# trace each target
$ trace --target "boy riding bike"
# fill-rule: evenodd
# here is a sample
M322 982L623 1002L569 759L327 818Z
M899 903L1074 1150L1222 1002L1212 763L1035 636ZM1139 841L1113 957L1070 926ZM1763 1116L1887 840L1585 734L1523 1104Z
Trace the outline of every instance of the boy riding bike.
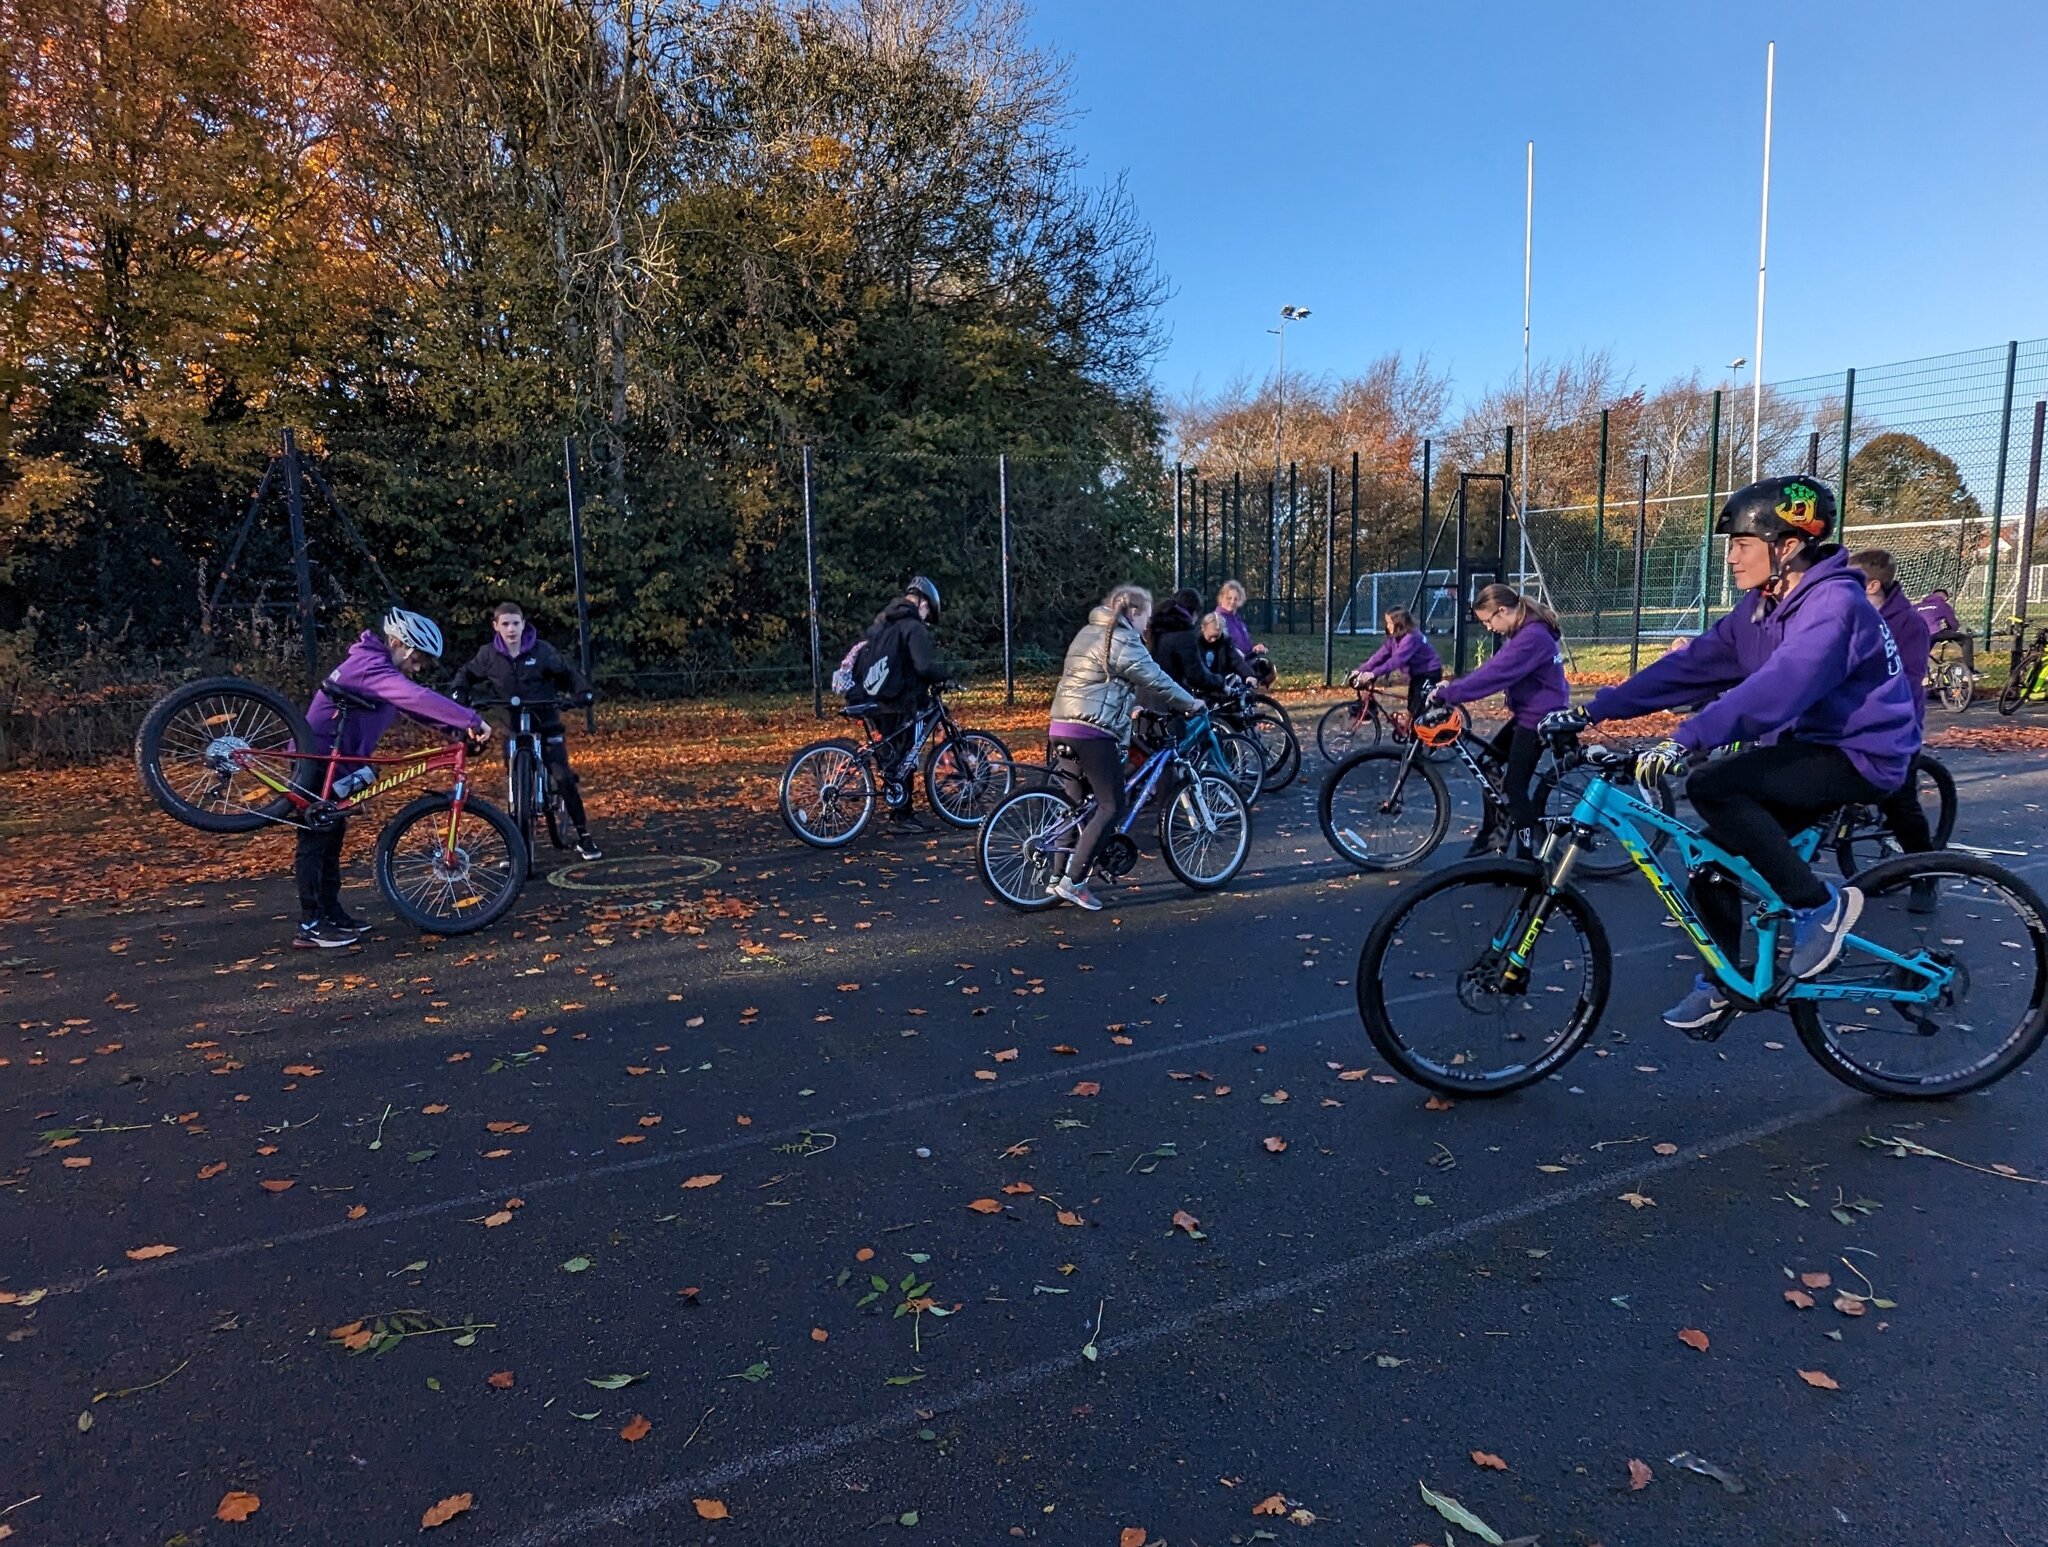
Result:
M480 686L487 686L498 699L546 700L564 694L587 703L592 690L579 671L539 636L518 602L501 601L493 611L493 637L456 674L450 685L451 696L463 701L474 695ZM533 723L541 738L542 762L561 795L563 805L576 830L576 851L584 861L602 858L602 851L592 839L576 773L571 769L566 752L566 732L557 707L533 710Z
M1863 907L1858 888L1823 883L1793 849L1789 836L1844 803L1878 804L1907 779L1919 738L1910 685L1892 638L1839 545L1827 542L1838 517L1833 490L1811 477L1763 479L1731 494L1714 528L1728 540L1728 568L1746 593L1734 608L1683 652L1666 655L1627 682L1598 692L1582 710L1562 709L1542 721L1546 735L1693 703L1706 691L1720 695L1637 760L1637 778L1683 777L1693 760L1730 743L1768 742L1701 768L1688 779L1687 793L1715 842L1749 862L1792 910L1791 976L1814 978L1834 963ZM1702 924L1734 961L1742 933L1741 889L1724 873L1710 867L1692 876L1689 891ZM1688 996L1662 1016L1668 1025L1689 1030L1711 1025L1729 1006L1718 985L1701 976Z
M948 674L939 660L930 625L941 613L939 588L927 576L915 575L903 593L878 614L850 659L852 685L848 695L850 709L867 703L866 717L883 741L876 758L884 780L884 799L891 821L914 824L912 770L901 765L909 749L908 738L917 714Z
M400 713L487 741L491 728L476 712L412 680L444 649L439 627L424 615L395 606L383 618L380 632L364 631L312 700L306 715L316 756L337 752L346 757L368 757ZM347 915L340 903L340 860L347 824L345 816L330 816L323 820L310 819L298 829L294 866L301 916L294 947L337 948L352 945L370 926ZM360 764L335 767L334 799L352 792L358 780L366 782L374 771ZM332 691L375 704L342 716Z

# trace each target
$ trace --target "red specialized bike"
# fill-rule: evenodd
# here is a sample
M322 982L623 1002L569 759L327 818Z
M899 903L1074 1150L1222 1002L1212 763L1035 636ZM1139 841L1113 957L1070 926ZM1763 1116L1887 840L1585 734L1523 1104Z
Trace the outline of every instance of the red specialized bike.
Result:
M469 793L471 743L465 738L392 756L353 757L315 753L313 735L300 709L273 689L239 678L214 678L186 684L152 706L137 735L137 763L144 785L167 814L198 830L223 834L246 833L274 824L319 828L361 810L372 798L424 778L444 786L412 800L383 825L376 840L374 868L379 887L400 917L423 932L451 935L481 930L503 916L516 900L528 875L528 851L511 819L496 806ZM322 686L342 718L381 706L329 683ZM364 774L336 782L342 764L368 764Z

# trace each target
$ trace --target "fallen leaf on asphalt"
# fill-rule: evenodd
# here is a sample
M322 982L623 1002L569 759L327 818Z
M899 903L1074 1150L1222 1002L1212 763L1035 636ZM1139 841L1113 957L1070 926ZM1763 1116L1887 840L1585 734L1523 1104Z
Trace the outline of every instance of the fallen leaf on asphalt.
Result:
M866 1262L872 1260L875 1254L874 1250L869 1247L863 1247L856 1250L855 1257L856 1262Z
M259 1185L263 1190L276 1194L290 1190L295 1184L295 1179L269 1179L261 1181Z
M174 1253L179 1249L173 1245L155 1244L127 1250L124 1254L132 1261L144 1261L157 1259Z
M994 1062L1003 1063L1017 1060L1019 1056L1019 1049L1013 1047L1008 1049L995 1052L992 1056Z
M1268 1136L1262 1140L1262 1146L1267 1152L1275 1154L1283 1153L1288 1147L1288 1141L1278 1136Z
M1425 1103L1425 1110L1434 1111L1446 1111L1454 1108L1454 1102L1440 1095L1432 1095Z
M1144 1527L1123 1527L1119 1536L1119 1547L1145 1547L1150 1535Z
M1680 1341L1697 1350L1704 1351L1708 1349L1710 1340L1707 1334L1700 1330L1692 1328L1683 1328L1677 1334Z
M1639 1210L1643 1208L1655 1206L1654 1199L1638 1191L1630 1191L1619 1195L1619 1200L1627 1203L1633 1208Z
M717 1184L722 1178L722 1173L711 1173L694 1175L683 1182L680 1186L685 1190L692 1190L706 1188Z
M1276 1493L1260 1501L1253 1506L1251 1512L1256 1516L1283 1516L1288 1508L1284 1495Z
M1860 1317L1866 1314L1867 1308L1863 1301L1847 1294L1841 1294L1833 1301L1833 1308L1842 1314L1853 1317Z
M482 1222L486 1228L496 1228L511 1222L513 1215L510 1210L500 1210L484 1217Z
M998 1199L986 1197L971 1201L966 1207L973 1211L984 1214L993 1214L1000 1213L1003 1207Z
M1678 1146L1672 1143L1664 1142L1653 1145L1653 1152L1660 1156L1669 1156L1678 1152Z
M1799 1275L1801 1284L1810 1289L1828 1288L1831 1284L1831 1276L1826 1272L1810 1272Z
M309 1078L317 1076L324 1072L319 1068L309 1064L296 1064L283 1067L283 1075Z
M233 1523L247 1521L260 1507L260 1497L253 1492L236 1490L225 1493L216 1510L216 1519Z
M1508 1464L1498 1455L1480 1450L1473 1450L1470 1454L1474 1464L1482 1468L1500 1471L1508 1471Z
M1784 1299L1799 1309L1811 1309L1816 1303L1813 1297L1801 1290L1787 1289L1784 1293Z
M445 1113L449 1110L448 1103L435 1103L424 1106L421 1110L424 1115L440 1115Z
M1057 1212L1056 1219L1060 1225L1070 1227L1078 1227L1084 1224L1083 1218L1077 1212L1062 1209Z
M1840 1390L1839 1383L1823 1371L1801 1369L1796 1372L1802 1380L1811 1386L1827 1390Z
M1005 1195L1028 1195L1034 1192L1032 1184L1022 1181L1017 1181L1004 1186L1001 1190Z
M721 1500L702 1498L694 1498L692 1502L698 1517L707 1520L717 1520L729 1518L729 1512L726 1505Z
M201 1167L197 1174L199 1179L208 1180L226 1172L229 1168L229 1163L225 1161L220 1161Z
M421 1524L422 1530L438 1527L472 1508L474 1501L472 1492L464 1492L443 1499L423 1512Z
M1172 1217L1172 1226L1186 1232L1192 1239L1203 1239L1203 1234L1199 1228L1200 1220L1184 1209L1175 1211Z
M1089 1081L1080 1081L1070 1090L1069 1095L1075 1097L1092 1097L1098 1095L1101 1088L1099 1082Z
M90 1167L93 1159L89 1156L63 1157L62 1166L69 1169L81 1169Z
M1066 1056L1076 1055L1078 1051L1075 1047L1065 1044L1056 1044L1050 1050L1056 1054Z
M358 1220L366 1216L368 1211L366 1206L361 1204L355 1204L348 1209L345 1217L350 1220Z
M617 1137L615 1143L619 1145L635 1145L645 1142L646 1135L639 1133L631 1133ZM743 1118L742 1123L748 1121Z
M1453 1498L1435 1493L1424 1483L1419 1483L1423 1500L1451 1523L1473 1534L1490 1547L1505 1547L1504 1540L1495 1530Z
M629 1443L638 1442L646 1437L652 1430L652 1423L643 1415L637 1415L620 1430L620 1438Z
M822 1344L828 1341L829 1333L823 1328L815 1327L811 1330L810 1337L813 1342Z
M974 1071L975 1079L983 1081L995 1081L998 1077L997 1072L992 1070L978 1070Z
M1338 1075L1339 1081L1356 1082L1367 1080L1370 1074L1369 1070L1361 1068L1341 1070Z
M1640 1459L1630 1458L1627 1464L1630 1491L1639 1491L1648 1485L1653 1476L1651 1468Z
M1276 1105L1286 1103L1291 1097L1285 1089L1277 1089L1270 1093L1260 1096L1259 1100L1263 1104Z
M509 1120L490 1121L486 1125L488 1131L494 1134L522 1134L529 1131L530 1125Z
M505 1390L511 1389L515 1383L515 1376L510 1370L495 1372L487 1377L487 1384L496 1389Z

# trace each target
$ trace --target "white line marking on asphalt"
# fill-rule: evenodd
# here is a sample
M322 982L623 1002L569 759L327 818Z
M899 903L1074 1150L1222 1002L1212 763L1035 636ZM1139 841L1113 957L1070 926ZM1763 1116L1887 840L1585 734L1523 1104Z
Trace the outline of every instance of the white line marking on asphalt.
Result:
M1501 1227L1580 1202L1836 1114L1863 1101L1860 1097L1843 1097L1816 1110L1781 1116L1688 1148L1686 1153L1617 1169L1546 1195L1492 1211L1430 1233L1238 1294L1224 1301L1101 1340L1097 1346L1102 1361L1133 1354L1163 1340L1184 1338L1211 1323L1230 1320L1265 1306L1330 1287ZM713 1496L734 1484L817 1460L991 1401L1018 1395L1064 1372L1084 1367L1079 1352L1056 1355L1001 1377L973 1382L948 1397L922 1396L881 1417L844 1424L546 1521L516 1535L499 1538L493 1547L548 1547L702 1496Z

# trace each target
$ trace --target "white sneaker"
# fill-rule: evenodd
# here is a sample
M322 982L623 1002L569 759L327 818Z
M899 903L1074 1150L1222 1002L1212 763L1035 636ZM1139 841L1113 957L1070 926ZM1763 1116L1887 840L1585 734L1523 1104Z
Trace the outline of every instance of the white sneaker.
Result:
M1054 882L1050 889L1052 894L1086 911L1100 911L1103 905L1084 882L1076 882L1066 877L1061 877Z

